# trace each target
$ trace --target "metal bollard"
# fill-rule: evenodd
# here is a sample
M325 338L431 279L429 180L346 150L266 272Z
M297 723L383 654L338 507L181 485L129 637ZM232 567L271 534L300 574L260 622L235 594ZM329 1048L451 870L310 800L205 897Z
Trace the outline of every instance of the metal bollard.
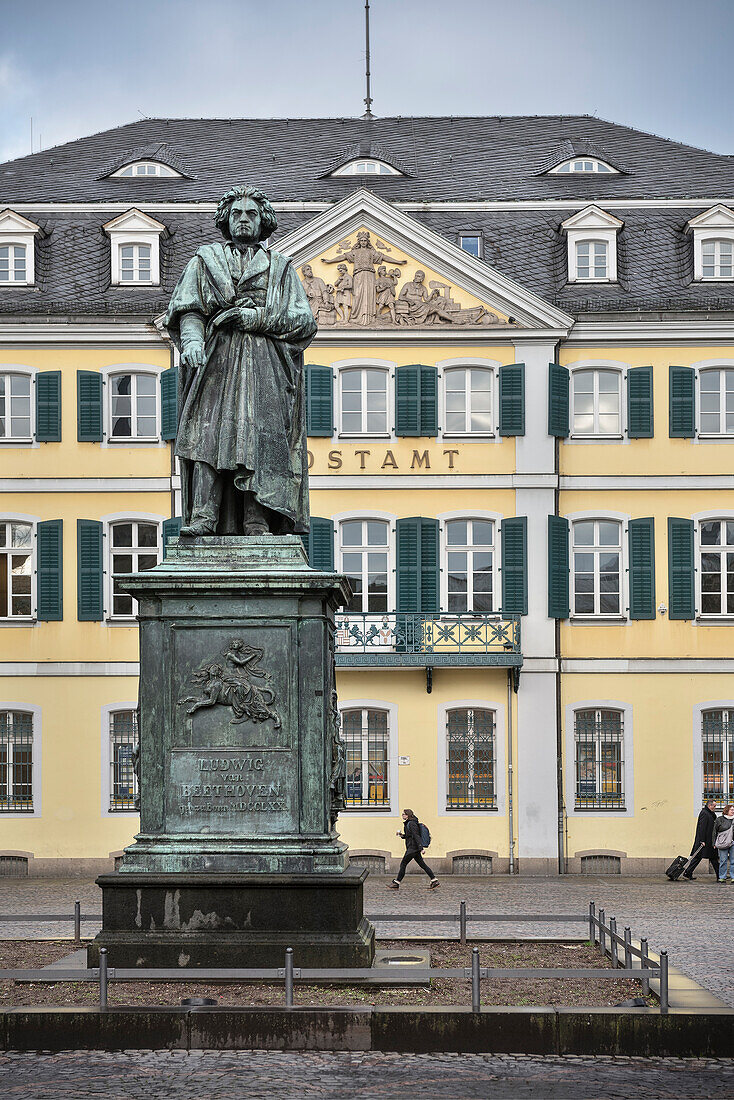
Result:
M661 1014L668 1014L669 1006L668 971L668 956L667 951L660 951L660 1010Z
M467 939L467 922L466 901L461 901L460 904L459 925L460 929L460 942L462 946L466 945Z
M589 939L592 946L596 946L596 926L595 921L596 917L595 910L595 904L593 901L589 903Z
M100 1010L106 1010L108 1006L108 972L107 957L108 953L106 948L100 948L99 953L99 994Z
M294 986L293 965L293 948L286 948L285 971L285 1008L293 1008L293 990Z
M624 968L629 970L632 969L631 933L631 929L628 925L624 930Z
M641 938L640 942L641 956L640 965L643 973L642 982L642 990L643 996L648 996L650 991L649 978L647 971L649 967L648 942L646 938Z
M471 969L472 975L472 1012L476 1013L480 1012L480 967L479 950L477 946L472 949L472 965Z
M610 953L612 968L615 969L618 967L618 949L616 923L616 917L612 917L609 922L610 936Z
M599 941L601 950L604 955L606 955L606 939L605 916L605 911L603 908L599 910Z
M79 943L81 939L81 903L77 900L74 904L74 939L76 943Z

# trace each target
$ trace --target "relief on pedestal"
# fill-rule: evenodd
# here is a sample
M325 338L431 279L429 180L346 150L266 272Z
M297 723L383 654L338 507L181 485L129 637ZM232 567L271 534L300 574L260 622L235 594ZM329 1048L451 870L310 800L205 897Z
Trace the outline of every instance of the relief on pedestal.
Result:
M409 260L396 255L390 246L378 238L373 242L369 230L358 231L354 244L349 238L339 243L336 256L323 255L300 267L301 281L315 319L320 327L376 327L477 326L488 327L510 324L507 320L482 304L464 305L453 296L459 292L448 282L426 276L426 272ZM314 273L314 266L337 264L337 276L332 283Z
M221 705L230 708L234 715L230 720L230 725L237 725L247 721L259 723L272 718L276 729L281 728L281 718L272 705L275 701L275 692L268 685L270 677L266 671L258 667L263 657L263 649L251 646L239 639L233 639L216 658L205 660L191 676L191 681L184 690L195 694L188 694L179 699L178 706L187 706L186 715L193 715L197 710Z

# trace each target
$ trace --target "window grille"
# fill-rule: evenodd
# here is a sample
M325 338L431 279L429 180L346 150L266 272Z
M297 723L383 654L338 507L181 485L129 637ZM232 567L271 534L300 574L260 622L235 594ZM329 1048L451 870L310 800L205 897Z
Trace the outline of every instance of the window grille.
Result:
M452 873L456 875L463 875L474 876L489 875L493 874L492 856L480 855L465 855L452 857Z
M711 799L724 804L734 801L734 708L705 711L702 716L703 804Z
M0 812L13 813L33 813L33 718L31 713L17 711L0 711Z
M30 617L32 612L32 591L33 557L32 525L10 521L0 521L0 618L23 618Z
M473 708L457 708L447 712L447 810L492 809L496 808L495 781L495 716L492 710Z
M575 718L576 772L576 788L575 809L580 810L625 810L623 783L623 724L621 712L606 709L577 710Z
M370 874L384 875L386 872L386 861L384 856L357 854L353 855L350 854L350 864L356 867L366 868Z
M700 548L701 614L706 615L734 615L734 521L718 520L708 520L700 523Z
M346 745L346 808L389 809L389 715L387 711L365 708L342 711L342 731Z
M138 732L137 711L129 709L110 713L110 811L133 811L137 809L137 778L135 772L135 757L138 746Z
M620 856L604 855L581 856L581 873L588 875L598 875L621 874L621 860Z
M20 878L24 878L28 877L28 858L22 856L0 855L0 878L7 877Z

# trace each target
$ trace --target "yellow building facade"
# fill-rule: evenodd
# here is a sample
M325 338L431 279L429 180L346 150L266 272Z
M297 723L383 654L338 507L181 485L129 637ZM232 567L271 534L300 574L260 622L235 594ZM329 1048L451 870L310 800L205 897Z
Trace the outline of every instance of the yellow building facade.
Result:
M400 810L409 805L432 830L429 863L440 873L656 872L688 845L703 798L734 799L734 472L734 325L724 295L733 273L734 222L723 180L717 196L632 197L622 154L558 151L555 125L541 174L560 190L521 199L458 194L424 202L401 157L389 157L384 143L344 164L385 164L405 189L386 193L356 172L332 194L294 200L261 172L282 226L271 246L293 257L320 328L306 356L312 527L304 538L313 565L346 573L354 596L339 616L335 641L339 703L347 756L347 807L337 825L355 860L391 873L401 855ZM61 181L53 198L0 191L0 493L0 872L36 874L87 873L108 868L136 833L137 628L134 603L118 585L125 575L160 561L180 513L180 483L174 458L176 353L155 320L192 249L212 238L218 180L205 196L183 190L193 149L179 136L178 152L117 138L106 152L102 135L91 153L106 161L105 194L83 200ZM685 275L663 274L654 293L632 257L654 220ZM55 268L89 254L61 306L53 301ZM529 240L526 279L506 260L507 243ZM156 193L135 178L136 164L157 164ZM545 292L538 271L545 246L551 257ZM40 154L17 164L29 173ZM167 200L161 185L183 189ZM608 149L625 136L607 133Z

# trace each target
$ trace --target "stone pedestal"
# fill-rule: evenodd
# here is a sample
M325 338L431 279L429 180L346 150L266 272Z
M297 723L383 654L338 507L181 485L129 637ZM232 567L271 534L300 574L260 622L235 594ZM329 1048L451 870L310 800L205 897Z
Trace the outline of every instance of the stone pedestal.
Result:
M286 945L298 946L303 965L370 965L375 933L362 914L362 874L349 870L346 849L334 827L339 800L338 769L339 748L334 671L334 613L346 596L343 577L310 569L298 536L173 539L163 564L131 578L127 585L140 604L140 787L141 831L124 854L118 871L97 880L103 891L103 928L89 952L91 961L105 945L112 965L178 965L195 966L280 965Z

